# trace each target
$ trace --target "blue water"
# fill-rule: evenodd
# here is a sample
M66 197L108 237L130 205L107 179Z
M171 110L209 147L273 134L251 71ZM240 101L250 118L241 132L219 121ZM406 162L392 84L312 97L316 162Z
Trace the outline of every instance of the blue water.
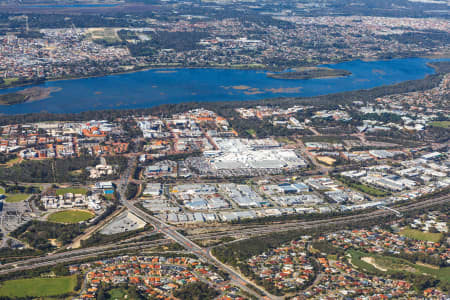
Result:
M19 7L24 8L90 8L113 7L120 5L118 4L42 4L38 5L22 5Z
M217 69L174 69L152 70L93 78L79 79L48 82L37 86L61 88L48 98L43 100L9 106L0 106L0 113L16 114L46 111L56 113L73 113L90 110L142 108L168 103L225 101L238 100L251 100L275 97L312 96L368 88L422 78L435 71L425 63L436 60L418 58L373 61L367 62L359 60L324 66L347 70L353 73L347 77L327 79L293 80L283 80L268 78L265 71ZM0 93L20 91L25 87L0 90Z

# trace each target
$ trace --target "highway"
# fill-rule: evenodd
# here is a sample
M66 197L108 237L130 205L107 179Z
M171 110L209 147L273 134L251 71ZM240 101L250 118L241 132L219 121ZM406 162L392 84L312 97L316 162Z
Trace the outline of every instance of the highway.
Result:
M328 225L351 224L362 220L366 220L376 218L383 216L394 215L391 211L378 210L373 212L351 216L312 221L291 221L277 224L259 225L252 224L239 226L235 229L210 233L201 234L189 237L190 240L177 232L171 229L183 242L187 241L196 240L218 238L226 236L243 236L248 237L299 229L317 228ZM143 237L147 237L155 234L155 232L151 233L131 238L116 243L93 247L72 250L24 260L20 262L8 263L0 266L0 270L11 268L15 266L27 265L32 267L36 263L64 258L76 257L80 255L95 254L109 250L126 249L133 246L146 244L134 241ZM403 212L426 207L443 204L450 201L450 195L440 197L431 199L397 208L398 211ZM150 217L133 205L126 203L128 207L139 216L146 219ZM163 225L159 219L152 217L151 222L169 229L169 225ZM167 239L159 239L151 242L162 244L171 242ZM194 250L202 249L194 243ZM188 244L193 244L193 241Z
M175 241L202 260L215 266L229 274L232 282L246 291L260 298L253 289L249 289L247 285L256 286L235 270L217 260L210 252L211 248L203 248L196 244L193 240L212 239L227 236L240 236L245 238L279 232L293 230L319 228L324 226L352 224L385 216L396 216L392 210L379 210L348 216L338 217L312 221L295 220L269 224L245 224L237 225L230 230L200 234L193 236L185 236L179 233L176 229L157 218L148 214L134 205L131 201L125 199L126 188L129 181L132 168L135 162L135 157L131 157L127 168L119 181L117 189L120 195L121 202L126 208L145 221L154 226L155 231L115 243L104 245L50 254L46 256L30 258L17 262L0 265L0 274L4 274L63 263L75 262L82 259L98 257L100 255L119 253L125 251L138 251L166 244ZM450 201L450 194L394 208L396 211L403 212L444 204ZM167 237L151 241L137 241L141 238L153 235L158 232L162 233ZM260 288L256 287L259 292L266 295L268 299L279 299L279 297L269 294Z
M144 211L135 206L127 200L121 202L133 213L155 227L157 231L163 233L205 261L210 263L223 270L229 274L233 282L243 289L252 294L257 296L254 291L248 289L246 285L252 285L261 293L266 295L271 299L279 299L279 297L270 294L258 287L252 282L237 272L232 268L224 264L214 257L209 250L200 247L190 239L183 235L161 220L148 214ZM234 232L234 234L249 234L249 235L270 233L282 231L293 230L301 228L306 229L318 227L334 225L349 224L364 220L369 220L384 216L392 215L394 211L388 210L378 210L373 212L352 216L305 222L292 222L285 224L267 225ZM446 195L438 198L426 200L418 203L414 203L397 209L399 211L407 211L447 202L450 200L450 195Z
M215 266L229 274L231 281L242 289L258 297L258 295L246 286L249 285L256 286L251 282L233 269L217 260L208 250L202 248L192 241L175 230L170 226L155 217L148 214L127 201L123 201L124 205L133 213L145 221L153 225L157 231L163 233L197 256L204 261L209 263ZM272 295L257 287L254 287L262 294L266 294L271 299L279 299L279 297Z
M120 198L120 202L132 212L146 222L154 226L155 230L164 234L185 248L190 252L196 254L201 259L215 266L229 274L233 282L242 289L255 296L258 297L257 293L246 286L246 284L254 286L248 279L240 275L236 271L220 262L205 249L202 248L195 243L172 228L162 221L154 217L139 209L128 201L125 196L126 188L130 179L131 171L136 161L136 156L131 156L128 162L128 165L119 182L118 189ZM269 294L260 288L255 287L262 294ZM270 299L278 299L280 298L270 294Z
M109 254L119 253L123 251L135 251L147 249L150 247L154 247L166 244L172 240L166 239L159 240L137 243L133 245L128 245L124 248L118 247L111 249L111 247L107 248L110 250L101 251L97 251L97 247L86 249L83 251L75 253L71 250L69 255L54 256L58 254L55 254L51 256L32 259L35 262L29 263L29 260L13 263L6 264L2 266L4 267L8 266L10 268L2 269L0 271L0 275L8 274L9 273L23 271L37 268L42 267L55 265L61 263L66 263L75 262L82 259L93 258L98 257L102 255Z

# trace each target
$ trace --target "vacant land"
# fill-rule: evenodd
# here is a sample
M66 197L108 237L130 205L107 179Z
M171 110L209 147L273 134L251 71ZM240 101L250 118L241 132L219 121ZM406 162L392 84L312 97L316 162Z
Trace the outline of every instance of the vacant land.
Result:
M391 194L390 192L372 187L355 181L343 176L336 176L336 180L337 179L348 186L375 197L382 197L387 196Z
M352 183L348 185L364 193L377 197L382 197L390 195L390 193L386 191L382 190L372 187L362 184Z
M18 193L16 194L9 194L5 195L7 196L5 201L8 202L12 203L15 202L19 202L27 199L30 195L31 194L26 194Z
M88 31L87 36L92 40L97 42L112 43L110 44L121 42L121 40L117 34L116 29L112 28L89 28Z
M65 211L55 212L48 217L48 221L51 222L67 224L73 224L88 220L94 216L94 214L88 211L78 210L67 210Z
M83 188L61 188L56 190L56 195L63 195L67 193L79 194L86 195L87 191L87 189Z
M409 228L404 228L404 229L400 231L400 234L407 237L418 240L435 242L439 242L442 239L443 235L442 233L438 233L422 232L422 231Z
M302 141L305 143L312 142L317 142L336 143L342 143L343 140L355 140L355 137L353 136L344 136L326 135L322 135L320 136L306 136L302 137Z
M43 297L56 296L73 292L77 282L76 276L66 276L68 277L46 278L42 278L22 279L3 282L0 287L0 296L5 297L17 298L20 297Z
M398 271L419 274L425 273L434 276L438 279L443 281L450 282L450 267L438 268L434 268L418 264L414 264L406 260L400 258L392 257L360 252L360 251L351 250L347 252L351 255L351 263L355 266L367 272L375 273L382 270L393 271Z

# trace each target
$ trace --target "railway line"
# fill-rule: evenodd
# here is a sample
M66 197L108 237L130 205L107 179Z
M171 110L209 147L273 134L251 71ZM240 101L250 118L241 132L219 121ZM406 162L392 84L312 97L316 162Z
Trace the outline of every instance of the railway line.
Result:
M151 241L135 241L139 239L149 237L156 234L155 232L147 234L121 241L120 243L115 243L99 246L73 250L32 258L17 262L8 263L0 266L0 274L3 274L45 266L57 264L61 262L68 262L100 255L124 251L130 251L138 249L146 249L173 242L172 238L163 238ZM351 224L363 220L374 219L385 216L394 215L392 211L378 210L373 212L355 215L312 221L292 221L274 224L241 226L233 230L224 231L187 236L190 240L215 239L228 236L240 236L251 237L268 234L276 232L283 232L292 230L318 228L322 226L328 225ZM395 209L401 212L405 212L417 209L443 204L450 201L450 195L447 195L403 206Z

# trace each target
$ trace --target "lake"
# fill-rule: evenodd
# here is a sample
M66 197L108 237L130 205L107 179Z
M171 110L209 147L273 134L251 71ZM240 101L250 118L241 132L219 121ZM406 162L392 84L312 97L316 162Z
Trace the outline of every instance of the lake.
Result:
M173 69L156 69L124 74L78 79L54 81L38 85L0 90L0 94L22 90L33 86L50 87L59 88L49 98L37 101L9 106L0 106L0 113L11 114L19 114L45 111L55 113L73 113L90 110L143 108L167 103L224 101L241 100L253 100L276 97L313 96L353 90L365 89L404 81L424 78L426 75L434 73L434 70L426 65L429 62L438 60L419 58L369 61L358 60L336 64L322 65L327 67L347 70L353 73L350 77L301 80L285 80L268 78L266 71L219 69L191 69L187 68Z
M29 5L25 4L24 6L23 4L18 7L23 8L96 8L111 7L115 7L119 5L120 4L43 4Z

